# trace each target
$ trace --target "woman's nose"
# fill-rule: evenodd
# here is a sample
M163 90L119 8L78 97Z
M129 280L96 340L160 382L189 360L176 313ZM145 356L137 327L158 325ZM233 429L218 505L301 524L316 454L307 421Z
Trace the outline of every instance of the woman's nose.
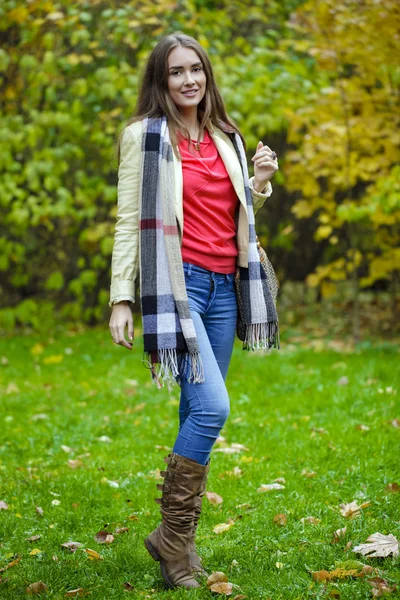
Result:
M190 72L189 71L186 75L185 80L185 84L189 84L189 85L194 83L194 80Z

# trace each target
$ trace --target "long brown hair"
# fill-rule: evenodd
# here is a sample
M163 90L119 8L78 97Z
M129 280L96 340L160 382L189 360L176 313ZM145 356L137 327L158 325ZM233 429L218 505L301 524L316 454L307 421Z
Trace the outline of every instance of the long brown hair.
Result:
M222 98L216 84L210 60L206 52L194 38L179 32L163 37L152 51L147 61L142 78L135 110L132 117L128 121L126 126L119 135L117 145L117 159L119 165L120 159L120 146L124 129L131 124L141 120L146 117L152 118L166 115L172 144L175 152L179 158L179 153L177 149L177 137L178 131L189 140L190 135L179 111L170 96L168 88L168 57L171 51L178 46L182 46L193 49L201 60L206 77L206 91L197 108L200 125L199 140L208 122L228 133L238 132L245 146L245 141L238 128L227 114Z

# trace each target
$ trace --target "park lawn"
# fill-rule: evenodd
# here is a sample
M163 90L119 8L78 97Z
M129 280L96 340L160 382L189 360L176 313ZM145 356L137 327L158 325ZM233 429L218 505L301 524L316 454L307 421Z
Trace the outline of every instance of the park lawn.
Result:
M204 499L197 539L198 550L208 571L223 571L235 586L231 598L243 593L248 599L294 599L330 597L353 600L372 597L369 578L348 578L324 584L313 580L312 571L335 569L335 561L358 559L377 568L390 585L399 587L388 598L398 597L400 585L399 558L366 558L351 551L376 531L400 538L400 494L389 490L388 484L400 483L399 451L400 385L399 354L397 346L384 343L360 346L351 352L286 344L283 338L281 350L266 356L242 351L238 343L235 348L228 379L232 411L221 434L226 440L213 448L208 490L223 496L222 505ZM132 352L112 344L107 328L87 330L62 330L49 339L33 335L11 336L0 341L0 425L0 498L9 508L1 510L0 568L20 559L1 573L0 598L9 599L25 598L27 585L42 580L48 587L46 598L66 598L66 591L82 588L90 599L135 598L208 598L213 595L205 586L198 590L165 590L158 566L144 548L143 539L160 521L156 484L166 456L174 443L178 425L178 389L158 391L150 382L149 372L142 366L142 339L138 336ZM99 544L93 537L100 530L112 531L128 526L109 545ZM352 520L340 514L340 503L368 503ZM284 488L263 493L257 489L279 478ZM231 519L234 523L228 530L217 535L212 528ZM69 540L83 544L74 553L60 546ZM234 442L246 448L230 454L220 450ZM346 527L346 534L333 544L334 531ZM274 523L276 514L286 515L286 526ZM103 559L91 559L85 549L96 550ZM309 516L319 520L315 524L301 520ZM40 534L36 542L26 539ZM123 588L128 581L134 591Z

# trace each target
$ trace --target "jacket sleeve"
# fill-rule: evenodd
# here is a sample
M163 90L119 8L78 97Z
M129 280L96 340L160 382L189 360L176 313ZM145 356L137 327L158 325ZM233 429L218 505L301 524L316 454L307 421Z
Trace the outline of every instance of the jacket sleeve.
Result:
M269 180L266 186L262 192L257 192L254 188L254 176L250 178L249 183L252 195L253 203L253 208L255 215L265 202L265 201L272 193L273 189L270 181Z
M111 281L109 306L123 300L127 300L133 303L135 299L135 282L139 269L139 190L141 155L140 138L133 133L129 127L124 131L121 143L120 162L118 172L118 181L117 192L118 198L117 219L115 229L111 266Z

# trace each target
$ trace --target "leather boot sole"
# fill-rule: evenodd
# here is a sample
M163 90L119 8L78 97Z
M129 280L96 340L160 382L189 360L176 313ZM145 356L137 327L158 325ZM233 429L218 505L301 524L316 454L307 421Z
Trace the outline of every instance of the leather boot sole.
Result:
M161 559L162 558L148 539L146 538L144 541L144 545L151 556L155 561L160 562L161 573L164 580L166 584L169 589L174 589L177 587L186 587L191 589L197 587L201 587L199 583L197 586L177 586L173 584L169 579Z

